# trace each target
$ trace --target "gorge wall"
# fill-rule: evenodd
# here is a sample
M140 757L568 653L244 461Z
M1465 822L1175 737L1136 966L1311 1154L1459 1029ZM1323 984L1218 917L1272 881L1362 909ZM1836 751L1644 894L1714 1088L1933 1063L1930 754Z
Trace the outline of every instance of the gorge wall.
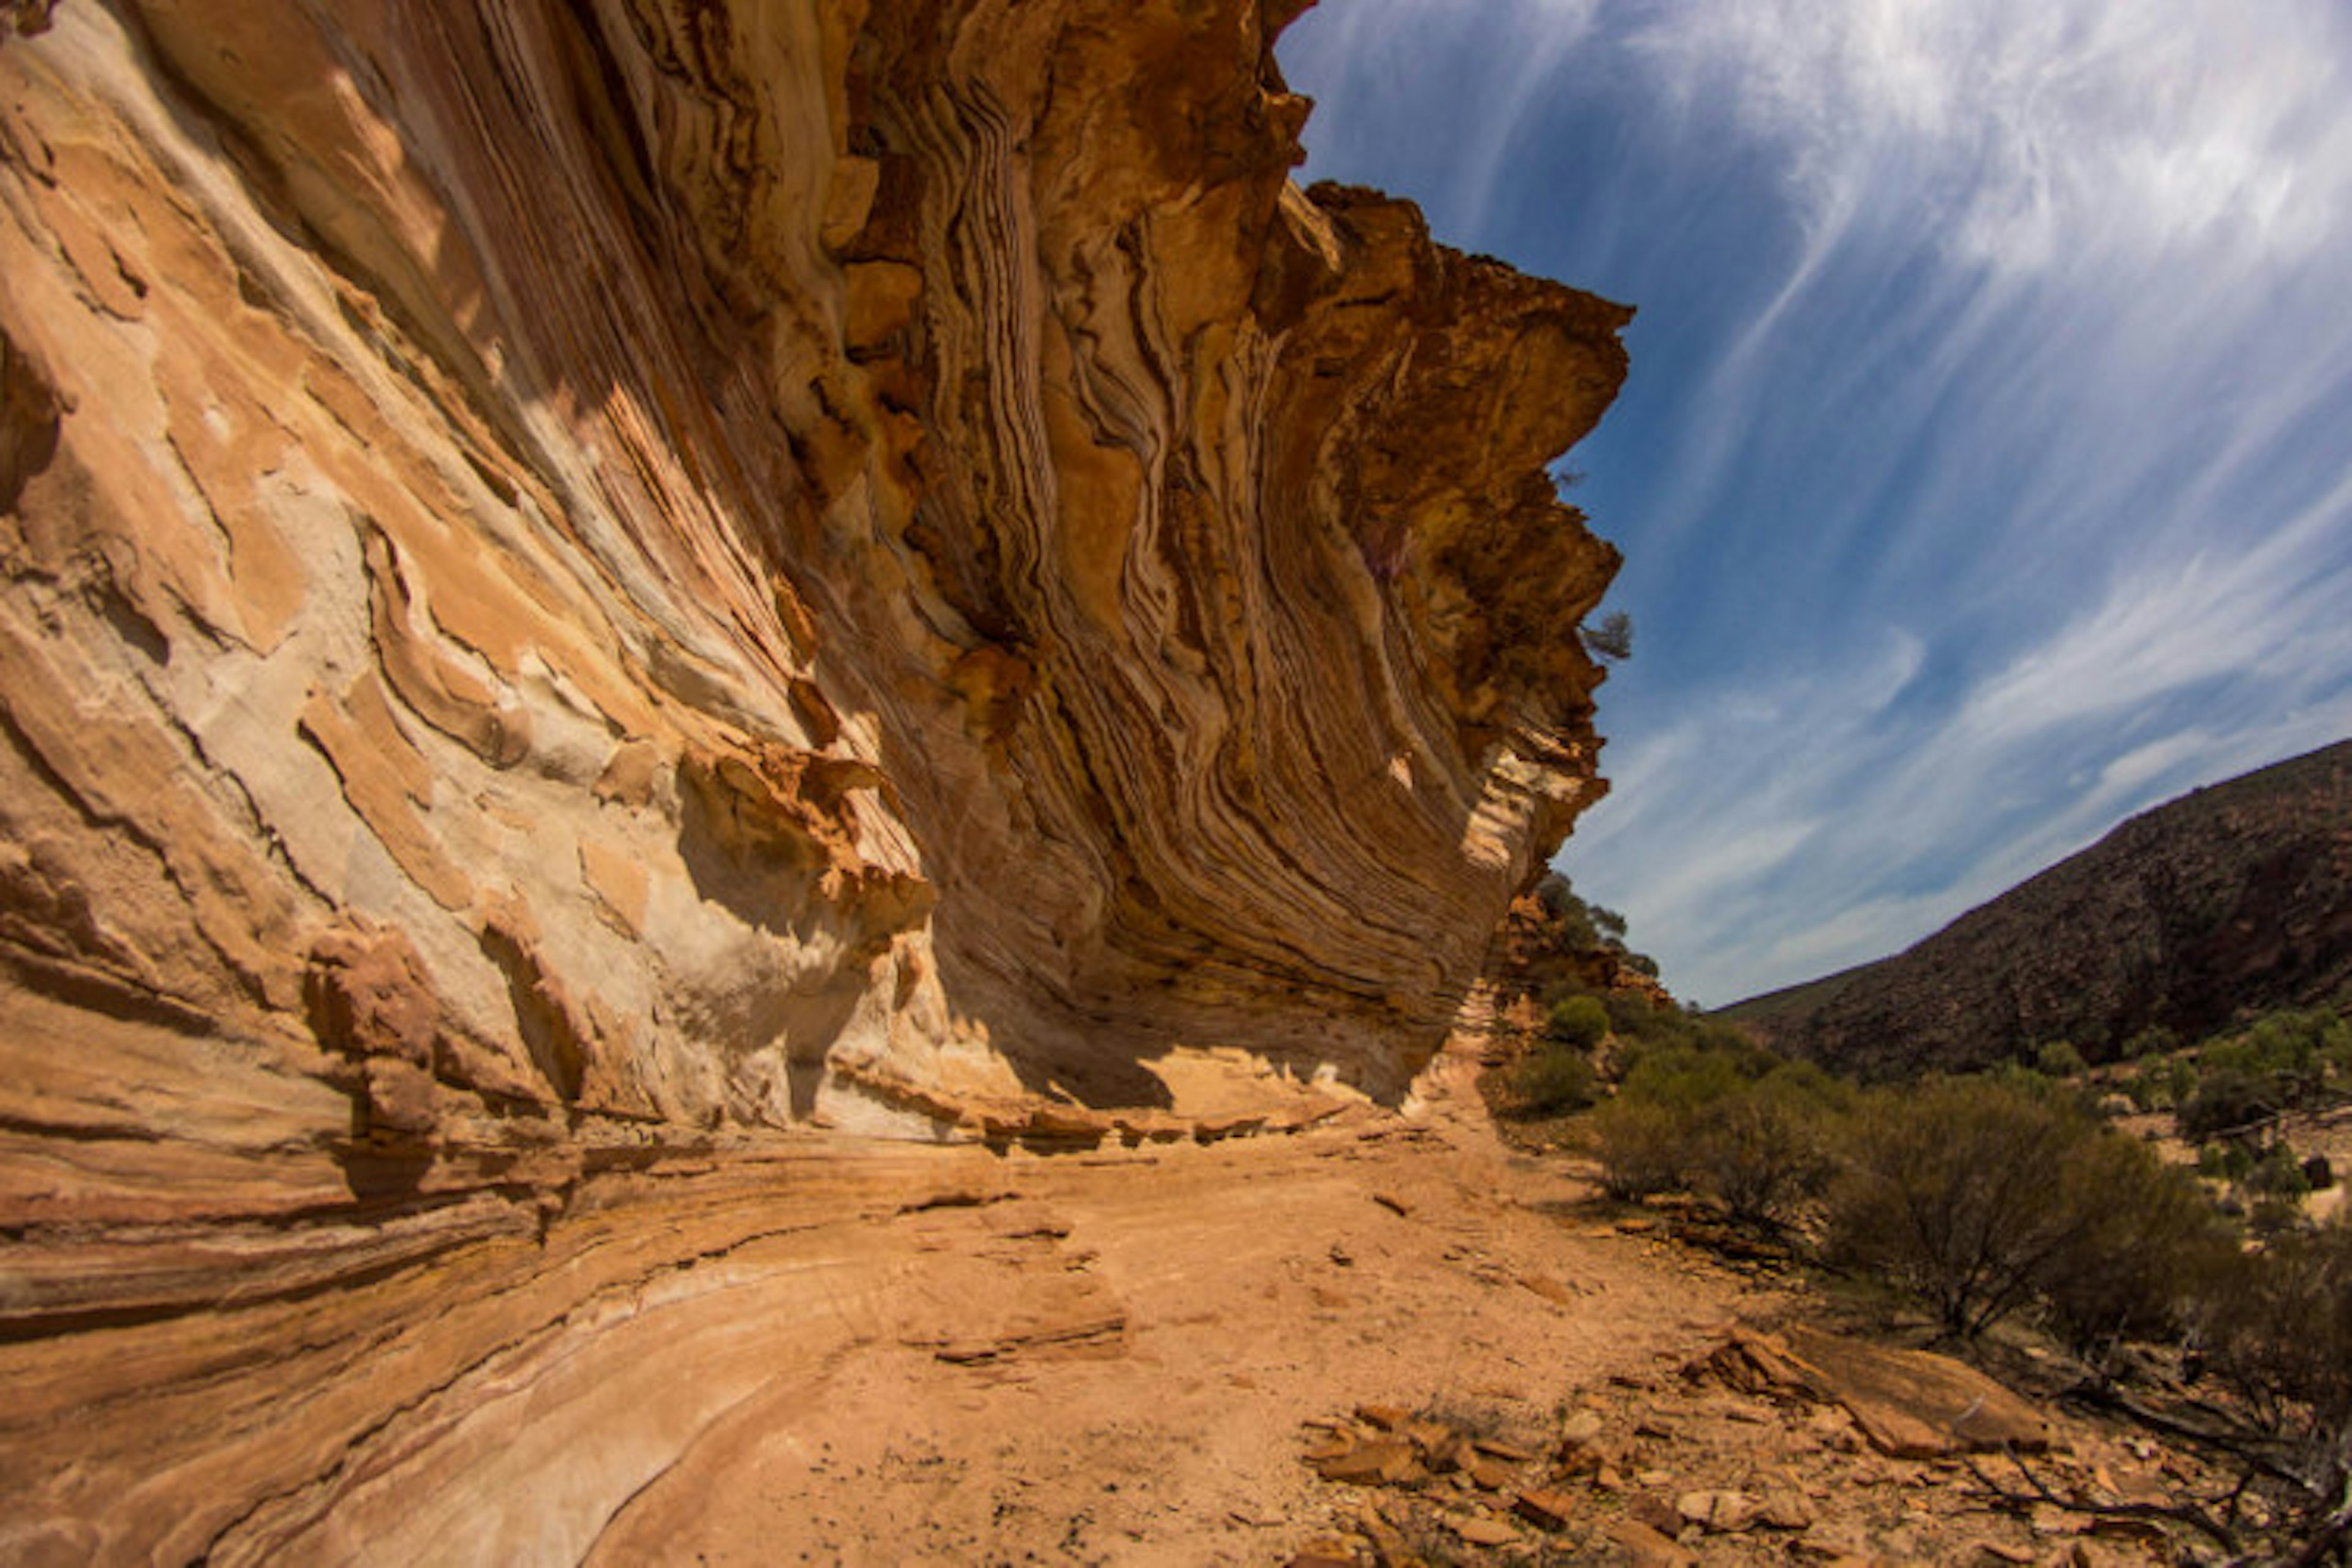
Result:
M1963 916L1900 954L1722 1010L1776 1047L1874 1078L1986 1068L2063 1039L2095 1063L2117 1058L2144 1030L2189 1042L2274 1009L2352 1005L2352 742L2343 742L2189 794L2132 817L2093 845Z
M1620 384L1626 310L1433 245L1409 204L1289 183L1306 105L1284 90L1270 48L1297 0L17 0L0 7L0 1559L32 1562L344 1555L362 1524L510 1562L478 1513L520 1468L540 1479L523 1559L569 1560L558 1520L605 1518L743 1370L772 1364L810 1235L850 1258L908 1205L920 1142L1210 1136L1314 1109L1318 1079L1394 1097L1444 1035L1507 901L1595 793L1591 665L1575 633L1616 564L1546 477ZM566 1347L734 1269L755 1246L769 1261L756 1321L710 1299L709 1353L656 1389L637 1351L588 1384ZM1178 1066L1214 1061L1265 1095L1188 1104ZM526 1410L564 1367L605 1424Z
M1196 1138L1330 1110L1318 1079L1395 1096L1446 1031L1506 903L1595 794L1591 667L1575 636L1616 561L1556 499L1544 465L1593 425L1622 379L1623 309L1434 246L1408 204L1288 183L1304 112L1271 58L1284 0L23 0L0 7L0 1561L572 1561L711 1424L856 1345L987 1338L912 1215L992 1191L988 1152L923 1142ZM1216 1094L1191 1097L1184 1062L1222 1064Z
M1622 375L1622 309L1433 245L1409 204L1288 183L1307 105L1284 91L1270 45L1297 4L848 0L782 7L629 0L219 6L179 0L19 5L0 57L0 942L12 980L103 1018L133 1019L353 1100L362 1132L443 1144L504 1135L510 1123L833 1127L927 1135L990 1106L1165 1104L1153 1061L1201 1048L1393 1094L1442 1036L1507 900L1594 794L1590 665L1574 633L1615 562L1556 499L1543 466L1595 422ZM135 1074L168 1103L182 1063Z

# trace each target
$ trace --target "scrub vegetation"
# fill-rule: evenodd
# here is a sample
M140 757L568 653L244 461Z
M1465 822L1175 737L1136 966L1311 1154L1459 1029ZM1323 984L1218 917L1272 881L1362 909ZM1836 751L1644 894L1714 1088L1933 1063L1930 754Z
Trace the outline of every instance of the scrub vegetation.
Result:
M2315 1220L2307 1198L2336 1179L2328 1159L2293 1148L2291 1131L2352 1103L2352 1025L2327 1008L2276 1012L2190 1046L2153 1032L2098 1068L2065 1041L2049 1041L1995 1070L1865 1086L1766 1049L1737 1026L1647 992L1588 991L1555 976L1533 997L1541 1024L1504 1086L1503 1108L1590 1158L1608 1196L1697 1213L1835 1281L1911 1304L1927 1330L1960 1348L2023 1342L2077 1368L2082 1394L2167 1424L2237 1463L2247 1481L2208 1521L2228 1535L2246 1497L2263 1494L2291 1561L2329 1562L2352 1540L2352 1219ZM1594 939L1624 944L1622 921L1599 921L1562 887L1552 900Z

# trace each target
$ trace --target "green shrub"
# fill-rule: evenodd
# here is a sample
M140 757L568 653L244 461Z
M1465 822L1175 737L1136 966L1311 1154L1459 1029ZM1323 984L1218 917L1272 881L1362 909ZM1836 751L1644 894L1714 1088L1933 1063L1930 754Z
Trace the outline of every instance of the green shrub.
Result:
M2301 1164L2285 1141L2282 1140L2273 1144L2254 1162L2244 1176L2245 1185L2255 1194L2298 1202L2312 1190Z
M2302 1232L2307 1228L2306 1217L2300 1201L2278 1195L2263 1195L2256 1197L2244 1217L2247 1233L2260 1242L2272 1243Z
M1543 1030L1548 1040L1563 1043L1586 1052L1598 1046L1610 1031L1610 1016L1602 1001L1590 994L1577 994L1554 1004L1549 1009Z
M1621 1096L1598 1106L1584 1124L1585 1142L1600 1165L1601 1185L1609 1197L1633 1202L1682 1185L1687 1131L1682 1118L1660 1106L1630 1100Z
M2179 1105L2179 1119L2183 1135L2196 1142L2247 1133L2275 1118L2284 1107L2270 1079L2238 1066L2222 1065L2208 1068L2200 1076L2192 1093Z
M1694 1127L1685 1163L1692 1184L1721 1202L1734 1219L1748 1223L1779 1223L1790 1219L1800 1205L1820 1195L1835 1172L1836 1121L1843 1098L1843 1088L1818 1068L1808 1066L1782 1068L1759 1079L1744 1081L1717 1099Z
M1612 994L1606 999L1612 1032L1617 1036L1627 1072L1655 1048L1677 1048L1717 1055L1735 1064L1744 1077L1761 1077L1783 1059L1759 1044L1737 1025L1699 1013L1660 1005L1635 994Z
M1593 1102L1595 1076L1591 1064L1582 1053L1562 1042L1546 1040L1522 1062L1511 1082L1525 1114L1551 1117L1583 1109Z
M2252 1151L2244 1143L2215 1142L2203 1144L2198 1150L2197 1167L2199 1173L2211 1179L2234 1182L2243 1178L2252 1168L2253 1158Z
M2070 1252L2088 1240L2097 1215L2068 1193L2068 1178L2081 1149L2095 1136L2114 1136L2072 1104L2011 1081L1984 1078L1930 1081L1909 1092L1884 1091L1871 1097L1855 1119L1852 1155L1830 1193L1828 1247L1833 1258L1883 1276L1925 1300L1949 1331L1974 1335L2029 1303Z
M2194 1066L2184 1059L2147 1062L2123 1080L2121 1087L2137 1109L2144 1111L2175 1110L2194 1089L2197 1079Z
M2249 1120L2257 1121L2279 1111L2324 1104L2352 1087L2337 1081L2352 1070L2352 1027L2330 1009L2318 1008L2272 1013L2237 1034L2209 1040L2198 1052L2206 1084L2214 1084L2217 1099L2225 1089L2247 1107L2258 1107Z
M2037 1071L2053 1078L2070 1078L2086 1071L2087 1065L2079 1050L2069 1041L2060 1039L2045 1043L2037 1051L2034 1065Z
M1691 1017L1681 1010L1657 1003L1646 995L1630 993L1612 993L1604 999L1612 1030L1623 1041L1638 1047L1689 1043L1694 1031Z
M1635 1199L1685 1185L1689 1180L1689 1156L1701 1117L1741 1079L1729 1060L1678 1044L1665 1044L1635 1052L1616 1096L1595 1111L1587 1127L1589 1142L1602 1168L1602 1185L1613 1197Z
M1759 1076L1752 1051L1742 1037L1738 1054L1674 1044L1643 1053L1630 1068L1616 1098L1595 1112L1587 1128L1590 1142L1602 1167L1603 1185L1614 1197L1636 1198L1685 1187L1717 1198L1734 1218L1748 1223L1784 1221L1797 1205L1819 1194L1834 1169L1832 1121L1849 1090L1816 1067L1773 1063Z
M1535 896L1541 906L1558 923L1563 943L1573 949L1591 949L1601 946L1601 939L1591 917L1590 907L1574 891L1570 879L1556 872L1548 873L1538 884Z
M2081 1141L2064 1159L2062 1176L2067 1206L2081 1211L2089 1221L2066 1252L2039 1272L2036 1287L2049 1311L2051 1327L2073 1348L2087 1357L2121 1339L2148 1339L2175 1334L2186 1326L2200 1291L2237 1256L2236 1241L2192 1176L2165 1163L2144 1144L2109 1132Z
M2301 1434L2340 1447L2352 1427L2352 1223L2340 1218L2324 1228L2280 1236L2261 1251L2242 1256L2230 1271L2213 1280L2204 1299L2212 1363L2273 1429Z

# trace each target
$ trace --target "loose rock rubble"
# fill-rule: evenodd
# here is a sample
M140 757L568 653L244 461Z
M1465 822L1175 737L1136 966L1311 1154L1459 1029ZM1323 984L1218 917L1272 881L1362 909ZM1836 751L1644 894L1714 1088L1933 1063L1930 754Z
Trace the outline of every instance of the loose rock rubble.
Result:
M2083 1568L2175 1560L2176 1543L2158 1523L2115 1520L1995 1495L1994 1486L2021 1479L2024 1465L2057 1496L2086 1503L2155 1499L2196 1479L2193 1465L2149 1442L2053 1415L1952 1357L1885 1346L1792 1322L1771 1331L1738 1324L1704 1353L1652 1379L1619 1378L1554 1410L1454 1407L1411 1410L1375 1403L1311 1425L1301 1458L1334 1491L1332 1528L1303 1543L1291 1563L1622 1563L1673 1568L1702 1563L1957 1564L1983 1568L2015 1563Z

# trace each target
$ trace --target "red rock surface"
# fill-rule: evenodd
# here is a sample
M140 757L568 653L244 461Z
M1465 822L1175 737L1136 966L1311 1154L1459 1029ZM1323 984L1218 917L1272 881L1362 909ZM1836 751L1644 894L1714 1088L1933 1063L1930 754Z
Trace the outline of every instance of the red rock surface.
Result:
M1410 205L1287 181L1306 105L1283 89L1270 45L1297 5L1239 0L824 0L806 5L430 0L280 6L73 0L0 6L0 1154L3 1557L44 1560L333 1555L408 1540L562 1561L743 1399L790 1402L778 1345L915 1333L960 1365L1119 1344L1133 1318L1076 1279L1032 1315L992 1319L893 1216L947 1165L863 1138L1153 1146L1324 1121L1361 1089L1394 1100L1447 1031L1507 900L1596 793L1589 663L1574 634L1615 565L1543 474L1614 394L1625 310L1433 245ZM919 1276L942 1305L909 1328L902 1289Z
M1286 182L1306 105L1284 91L1255 1L749 6L373 5L269 14L164 0L91 2L5 44L0 677L7 697L0 940L27 983L305 1048L307 978L352 931L390 945L443 1037L429 1068L446 1087L641 1122L926 1129L967 1099L1168 1105L1156 1058L1220 1047L1393 1094L1444 1036L1507 898L1594 793L1590 664L1573 633L1615 563L1554 497L1542 466L1597 420L1622 374L1622 309L1433 245L1409 204Z

